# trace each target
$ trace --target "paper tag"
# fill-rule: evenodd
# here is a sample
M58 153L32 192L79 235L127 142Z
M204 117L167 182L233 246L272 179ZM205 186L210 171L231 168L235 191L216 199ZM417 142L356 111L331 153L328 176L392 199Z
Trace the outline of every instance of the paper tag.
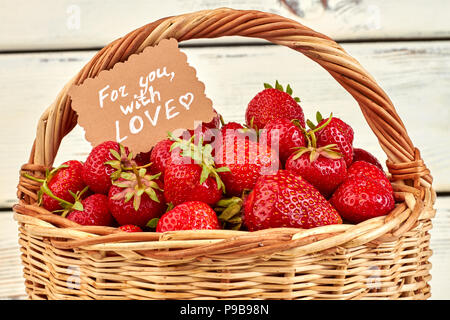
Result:
M205 96L205 85L198 80L195 69L188 64L186 55L178 49L178 42L174 39L164 39L156 46L146 48L142 53L131 55L125 63L117 63L111 70L103 71L95 78L86 79L82 85L70 87L69 94L72 100L72 107L78 114L78 124L84 128L86 133L86 139L94 146L109 140L117 141L127 147L135 154L142 152L147 152L159 141L167 137L167 133L179 129L193 129L198 122L208 122L212 120L214 113L211 100Z

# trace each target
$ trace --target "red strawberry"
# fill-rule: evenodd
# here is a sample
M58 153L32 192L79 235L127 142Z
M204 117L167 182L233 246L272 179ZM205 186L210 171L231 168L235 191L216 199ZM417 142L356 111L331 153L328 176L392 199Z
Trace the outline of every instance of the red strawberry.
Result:
M220 172L219 174L226 187L226 194L232 196L240 196L244 190L249 190L253 188L258 177L262 175L273 174L279 169L279 161L278 154L266 144L257 142L255 133L253 140L251 136L246 138L232 135L227 135L223 140L223 144L218 146L216 152L215 160L217 168L227 167L229 171Z
M107 141L93 148L84 165L82 174L84 182L96 193L107 194L112 184L112 180L111 176L116 172L120 172L121 163L120 163L121 159L129 155L128 151L122 147L116 142L112 141ZM115 168L110 164L114 163Z
M379 182L388 192L393 192L393 188L389 181L384 172L374 165L370 163L363 161L355 161L348 169L347 178L360 178L364 177Z
M165 139L158 142L154 147L151 152L150 159L151 164L152 162L151 170L156 173L161 172L161 176L160 179L163 180L164 178L165 171L168 162L171 156L171 152L170 149L173 143L170 139Z
M299 127L300 125L297 120L291 120L284 118L280 118L278 119L270 120L265 126L264 128L267 134L267 139L268 145L273 147L278 144L278 151L280 159L283 164L295 150L294 148L302 147L306 146L306 143L302 128ZM278 137L278 139L274 140L275 137Z
M218 132L218 128L220 127L221 121L221 116L214 110L215 115L211 121L207 123L203 122L192 130L187 130L188 134L183 134L183 139L189 140L188 139L195 135L194 143L198 144L201 138L204 143L210 143L214 141L214 139Z
M315 131L320 129L320 127L306 133L305 136L308 142L308 147L298 147L294 153L289 157L286 163L285 168L301 176L305 179L321 192L324 197L328 198L338 186L346 177L347 171L347 167L345 162L336 145L329 145L317 148L316 141Z
M189 230L212 229L220 229L220 225L215 211L205 203L200 201L189 201L184 203L183 203L176 206L171 210L165 213L159 220L156 227L156 232L161 232L181 230Z
M279 227L311 228L325 225L342 223L342 219L336 211L331 205L314 187L301 177L287 170L279 170L276 175L262 176L257 180L254 188L245 200L244 207L244 223L250 231Z
M339 158L335 159L326 157L321 155L316 159L311 161L311 156L309 153L305 153L296 158L296 154L294 153L289 158L286 163L286 169L291 171L301 176L314 186L315 188L319 190L324 197L328 198L345 179L346 177L347 170L345 162L343 158Z
M367 151L363 149L357 148L353 148L353 163L357 161L365 161L372 164L376 166L381 170L383 170L383 168L380 162L379 162L377 158Z
M143 228L151 219L160 217L166 208L165 202L158 178L160 174L150 176L146 174L146 169L140 169L139 172L132 172L122 173L120 179L116 181L110 189L108 197L109 199L109 207L114 218L121 225L132 224Z
M214 108L213 112L214 110L215 115L210 122L204 123L203 121L202 125L208 128L213 128L211 129L218 128L219 128L221 124L221 116Z
M277 80L275 88L267 84L264 84L265 89L257 94L248 104L245 117L246 117L246 124L251 127L257 129L262 129L271 120L279 118L286 118L290 120L298 119L301 126L305 126L304 114L302 108L298 103L300 99L291 97L292 91L290 86L288 85L285 92Z
M331 117L331 120L327 126L328 128L333 127L343 134L347 141L351 144L353 144L354 136L354 132L352 128L346 123L340 119L335 117ZM330 118L321 119L322 116L318 112L317 116L319 117L318 120L320 120L317 125L316 127L320 127L326 123L329 119Z
M381 184L374 180L363 177L352 177L345 180L337 189L331 198L330 201L342 217L352 223L358 223L371 218L388 214L395 206L393 193L389 191Z
M227 134L232 134L234 135L239 134L244 132L248 129L244 127L244 126L236 122L230 122L223 125L220 130L220 133L222 136L223 139Z
M211 152L212 148L210 144L202 145L196 145L192 143L193 138L189 141L184 140L170 136L175 141L171 148L179 148L180 152L173 152L165 170L164 185L164 195L167 202L176 205L188 201L202 201L210 205L216 203L221 197L225 188L223 183L219 176L219 172L227 170L227 168L216 168Z
M151 162L150 159L151 150L150 152L140 153L133 159L138 166L145 166Z
M208 175L206 179L202 182L202 175L203 169L198 163L192 163L192 159L188 157L182 157L178 160L174 160L170 159L166 170L164 182L164 195L167 202L176 205L191 200L200 200L212 205L218 201L221 197L223 192L216 180Z
M123 225L119 227L120 230L126 232L142 232L142 229L135 225L130 224L126 225Z
M223 141L225 141L225 137L229 136L238 137L258 137L256 136L257 132L254 129L245 127L242 125L236 122L231 122L222 126L220 133L222 140L218 139L213 143L210 145L214 146L214 151L221 145L223 144Z
M88 197L81 202L82 206L82 210L73 210L67 215L67 219L71 220L78 223L82 225L109 226L113 224L113 219L108 206L108 199L105 195L101 194L95 194Z
M336 144L340 152L343 156L347 166L350 166L353 160L353 129L343 121L337 118L332 117L332 115L326 119L321 119L322 117L319 112L317 118L319 124L313 129L316 131L317 141L317 146L320 147L328 145Z
M221 127L222 135L224 135L225 134L227 130L237 130L245 128L239 123L235 122L229 122L225 124Z
M49 172L45 180L35 179L43 183L40 193L43 207L49 211L61 210L63 207L61 203L66 202L69 206L74 200L74 194L75 194L83 190L86 186L82 178L82 174L83 164L78 161L72 160L64 163L59 167Z

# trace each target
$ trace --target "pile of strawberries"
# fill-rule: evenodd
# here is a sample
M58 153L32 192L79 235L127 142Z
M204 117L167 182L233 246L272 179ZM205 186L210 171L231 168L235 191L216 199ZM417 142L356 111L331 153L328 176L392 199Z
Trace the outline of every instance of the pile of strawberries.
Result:
M245 125L234 122L225 123L218 113L210 123L203 123L193 130L186 130L179 137L172 134L154 146L150 152L134 156L123 146L110 140L94 147L85 162L72 160L47 173L46 179L38 180L42 185L39 195L40 203L46 209L83 225L115 226L124 231L164 231L202 229L236 229L252 231L278 227L309 228L331 224L356 223L389 213L395 206L393 189L378 160L365 150L353 147L354 131L348 124L332 115L324 119L319 112L316 116L317 124L306 121L298 98L292 96L292 88L288 85L285 90L277 81L275 87L268 85L249 102L245 116Z

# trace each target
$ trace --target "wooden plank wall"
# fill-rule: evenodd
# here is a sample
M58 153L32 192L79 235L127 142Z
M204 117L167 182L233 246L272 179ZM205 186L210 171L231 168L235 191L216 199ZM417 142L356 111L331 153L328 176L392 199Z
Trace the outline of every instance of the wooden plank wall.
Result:
M128 1L110 0L106 2L89 0L41 0L37 2L25 0L10 0L0 2L0 13L2 29L8 32L0 32L0 50L36 50L86 48L95 48L102 46L132 30L162 17L171 16L193 11L223 7L261 10L283 15L298 21L335 39L340 40L390 39L445 38L450 35L450 20L447 15L450 10L450 2L446 0L292 0L174 0L159 1L139 0ZM215 41L240 41L234 38L232 40L220 39Z
M129 1L59 0L28 1L24 0L2 0L0 4L0 134L0 148L3 152L0 162L0 209L8 211L15 202L19 167L27 161L35 133L37 120L67 81L104 45L136 28L162 17L193 11L221 7L263 10L283 15L298 21L335 39L374 76L393 101L408 130L410 136L421 152L434 177L434 187L442 195L450 192L450 149L446 145L449 137L450 69L450 0L195 0L191 1L175 0L158 1L140 0ZM194 40L182 45L190 63L197 69L199 78L206 84L206 93L214 102L215 107L227 121L242 121L247 103L262 87L262 83L278 80L285 84L289 83L300 98L307 117L312 118L317 110L327 114L332 111L353 126L356 133L355 144L368 150L384 161L385 157L354 101L324 70L299 54L286 48L270 45L263 41L245 38L230 37L210 40ZM433 238L433 245L437 253L433 258L438 263L437 272L443 275L448 258L448 229L450 206L450 197L440 196L438 200L438 217L434 231L438 236ZM72 158L83 160L90 148L80 128L76 129L63 140L56 164ZM18 276L19 282L11 281L11 289L0 290L0 296L21 296L20 272L6 267L0 270L0 280ZM10 241L3 246L11 246L7 261L17 261L15 244ZM2 234L16 233L11 224L1 224ZM441 281L435 280L442 296L448 295L448 287L439 286Z

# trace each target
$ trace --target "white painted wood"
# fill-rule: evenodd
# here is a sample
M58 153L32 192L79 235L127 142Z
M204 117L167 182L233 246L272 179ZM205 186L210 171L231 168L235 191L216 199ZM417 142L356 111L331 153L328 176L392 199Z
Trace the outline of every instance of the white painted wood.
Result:
M44 0L38 1L16 0L0 1L0 50L23 50L101 47L115 39L141 26L164 17L200 10L221 7L229 7L239 9L254 9L276 13L296 20L333 38L340 40L402 38L444 38L450 36L450 20L447 15L450 10L450 2L446 0L358 0L202 0L187 1L183 0L152 1L144 0L136 0L132 2L117 0L111 0L107 2L86 0ZM249 39L228 38L215 41L249 41Z
M450 197L438 197L436 201L435 207L437 211L436 215L433 221L433 228L430 233L431 234L430 247L433 251L433 255L429 258L432 265L431 273L432 279L430 282L432 296L431 299L440 300L450 300L450 281L448 275L450 268L450 201Z
M24 281L18 241L18 228L17 223L13 218L13 212L0 212L0 299L24 299L26 298Z
M450 197L438 197L435 207L437 210L436 216L433 220L433 228L431 231L431 241L430 246L433 251L430 261L432 265L431 273L432 279L430 283L432 295L430 299L441 300L446 300L450 299L450 281L448 281L448 271L450 268L450 234L448 231L450 227ZM12 212L0 212L0 299L26 299L24 281L22 275L22 266L20 262L18 240L17 225L12 216ZM3 259L3 257L8 257L8 259Z
M240 47L212 47L184 49L192 65L197 68L199 79L206 84L206 93L214 102L215 108L222 113L226 121L243 121L246 104L262 87L262 82L273 82L277 79L284 84L290 83L295 92L302 100L301 104L308 118L313 118L318 109L324 114L332 112L346 121L355 129L355 146L362 147L375 154L384 163L385 158L373 134L365 122L356 103L324 70L300 54L283 47L273 46L244 46ZM409 132L411 138L420 150L435 179L434 185L437 191L450 191L450 167L448 163L450 152L446 144L448 139L450 118L448 103L450 99L450 41L412 42L345 44L345 48L369 70L392 99ZM67 81L94 55L93 51L20 54L0 54L0 89L0 148L6 152L7 156L2 157L0 168L0 207L11 207L15 201L19 167L27 161L35 135L37 120ZM55 164L74 158L84 160L90 149L79 127L64 139Z

